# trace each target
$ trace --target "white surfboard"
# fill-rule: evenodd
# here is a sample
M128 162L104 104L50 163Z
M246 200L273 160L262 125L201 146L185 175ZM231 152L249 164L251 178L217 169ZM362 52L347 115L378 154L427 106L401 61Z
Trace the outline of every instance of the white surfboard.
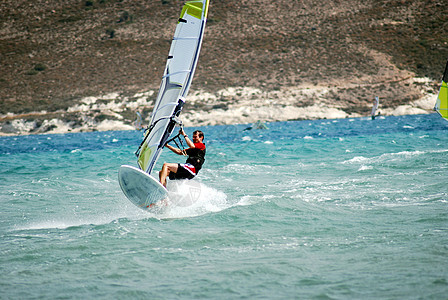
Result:
M164 186L156 179L145 172L132 166L122 165L119 170L118 176L120 187L128 199L139 208L146 210L150 209L157 205L161 201L168 198L168 192Z

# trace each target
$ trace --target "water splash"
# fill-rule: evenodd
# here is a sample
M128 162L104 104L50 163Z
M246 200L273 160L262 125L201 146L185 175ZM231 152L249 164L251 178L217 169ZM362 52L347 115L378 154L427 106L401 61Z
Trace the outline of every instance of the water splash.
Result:
M213 212L218 212L229 208L233 206L228 200L226 194L195 180L178 180L174 181L168 181L167 186L169 198L167 202L149 214L161 219L174 218L185 218L198 216Z

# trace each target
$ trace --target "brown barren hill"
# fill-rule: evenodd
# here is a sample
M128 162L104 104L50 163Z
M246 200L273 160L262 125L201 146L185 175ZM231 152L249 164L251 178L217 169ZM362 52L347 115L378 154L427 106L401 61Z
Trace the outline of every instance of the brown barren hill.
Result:
M203 47L190 95L201 98L201 94L214 95L205 101L194 100L187 104L184 112L193 125L199 124L192 113L199 110L206 113L216 109L226 112L247 105L262 107L266 105L289 106L298 108L323 106L335 108L349 116L367 115L374 96L380 95L382 109L391 109L410 103L436 91L448 56L448 35L443 30L448 28L448 8L442 1L366 0L331 1L325 4L311 0L246 0L211 0ZM59 1L3 0L0 4L0 125L4 134L38 133L50 131L49 120L63 120L72 129L99 130L94 126L108 120L131 124L137 110L147 118L156 95L175 26L183 1L171 0L63 0ZM20 130L11 125L18 120L32 125ZM289 119L304 119L313 117L298 113ZM243 122L252 120L236 117L234 122ZM230 95L228 89L237 91ZM428 78L419 81L413 78Z

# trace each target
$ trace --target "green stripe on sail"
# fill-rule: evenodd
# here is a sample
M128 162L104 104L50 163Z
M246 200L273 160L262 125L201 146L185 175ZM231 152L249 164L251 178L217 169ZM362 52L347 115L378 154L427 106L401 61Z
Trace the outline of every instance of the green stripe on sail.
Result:
M151 148L147 147L146 143L144 146L143 146L138 159L138 163L141 169L145 171L148 166L149 162L152 151Z
M202 11L203 3L200 1L189 1L191 2L187 2L183 7L180 17L182 19L184 18L185 14L187 14L199 19L203 18L202 17Z
M442 81L442 85L439 92L437 104L436 108L442 117L448 120L448 87L446 82Z

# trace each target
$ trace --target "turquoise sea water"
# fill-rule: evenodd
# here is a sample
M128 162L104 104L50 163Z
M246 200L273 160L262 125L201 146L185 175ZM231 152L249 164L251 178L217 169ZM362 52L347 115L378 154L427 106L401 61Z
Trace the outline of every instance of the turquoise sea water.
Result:
M7 299L291 299L448 299L448 124L436 115L424 115L380 118L373 121L367 118L269 123L269 130L244 130L248 125L200 127L206 134L207 160L198 177L184 187L183 193L195 192L188 203L173 198L173 204L156 213L145 212L132 205L121 192L117 179L120 164L137 165L133 153L141 140L141 132L119 131L56 135L40 135L0 138L0 191L1 207L0 230L0 299ZM156 169L165 161L182 162L184 158L164 150ZM189 135L196 128L185 128Z

